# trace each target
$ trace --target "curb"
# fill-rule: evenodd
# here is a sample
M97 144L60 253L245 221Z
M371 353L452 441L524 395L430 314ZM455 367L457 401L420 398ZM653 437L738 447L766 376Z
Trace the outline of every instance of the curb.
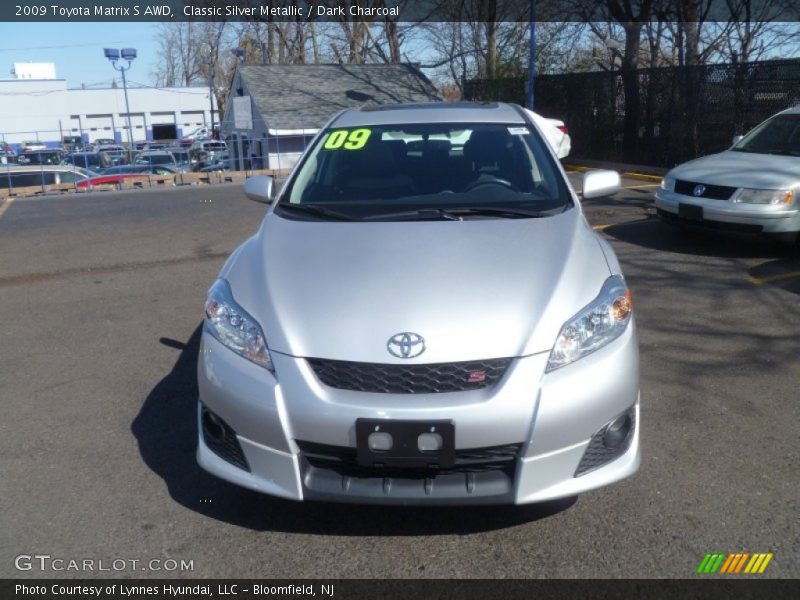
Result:
M633 179L651 182L660 183L662 179L661 176L635 172L622 172L621 176L629 179ZM587 167L578 165L564 164L564 168L569 171L576 172L586 172L598 169L595 167Z

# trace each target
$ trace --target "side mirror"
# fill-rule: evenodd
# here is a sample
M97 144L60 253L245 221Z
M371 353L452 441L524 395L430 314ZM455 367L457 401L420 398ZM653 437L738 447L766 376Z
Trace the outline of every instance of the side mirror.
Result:
M582 190L582 196L586 199L610 196L618 192L621 188L621 180L618 172L610 170L597 170L585 173L583 177Z
M732 140L732 144L735 145L739 143L743 138L745 136L741 135L735 135Z
M269 175L258 175L249 177L245 180L244 187L245 194L249 199L260 202L269 203L273 200L274 182L273 177Z

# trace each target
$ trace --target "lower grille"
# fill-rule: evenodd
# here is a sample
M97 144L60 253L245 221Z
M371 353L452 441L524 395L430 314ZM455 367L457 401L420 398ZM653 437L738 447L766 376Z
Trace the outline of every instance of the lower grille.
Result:
M511 361L507 358L450 363L401 365L395 364L366 363L308 358L308 362L321 382L331 387L354 391L401 394L420 394L454 392L481 389L491 386L503 376Z
M728 200L738 188L734 187L716 185L708 184L704 184L682 180L675 180L675 192L679 194L696 197L700 197L718 200ZM697 189L703 190L701 194L694 194Z
M339 474L351 477L376 477L421 478L450 473L472 473L505 470L513 471L522 444L514 444L485 448L456 450L454 467L447 469L437 469L423 468L419 469L376 467L367 467L358 465L355 448L333 446L301 441L296 442L309 464L315 467L335 471Z
M249 472L250 469L234 430L221 418L203 406L201 413L201 421L203 440L208 448L222 459L240 468Z

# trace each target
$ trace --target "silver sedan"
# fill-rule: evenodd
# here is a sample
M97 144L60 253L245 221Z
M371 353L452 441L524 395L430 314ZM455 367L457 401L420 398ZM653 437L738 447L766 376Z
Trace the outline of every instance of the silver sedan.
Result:
M556 156L535 124L519 106L443 104L351 109L336 116L318 134L275 199L269 176L252 177L244 186L251 199L273 202L258 231L230 256L208 294L199 362L198 461L203 468L224 479L258 491L290 499L393 504L474 504L529 503L578 494L631 476L639 466L639 357L630 293L612 248L592 230ZM619 174L603 171L584 175L583 197L608 196L619 189Z
M737 137L732 148L724 152L700 158L678 166L667 173L654 197L658 214L664 221L675 224L726 231L756 234L764 233L791 243L797 243L800 223L800 109L790 109L774 116L759 125L743 138Z

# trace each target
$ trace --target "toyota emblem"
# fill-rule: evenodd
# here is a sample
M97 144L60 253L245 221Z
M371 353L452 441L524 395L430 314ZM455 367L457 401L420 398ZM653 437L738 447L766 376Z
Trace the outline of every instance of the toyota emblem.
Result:
M408 332L401 332L390 337L387 343L387 348L390 354L398 358L408 359L417 357L423 353L426 348L424 338L416 333Z

